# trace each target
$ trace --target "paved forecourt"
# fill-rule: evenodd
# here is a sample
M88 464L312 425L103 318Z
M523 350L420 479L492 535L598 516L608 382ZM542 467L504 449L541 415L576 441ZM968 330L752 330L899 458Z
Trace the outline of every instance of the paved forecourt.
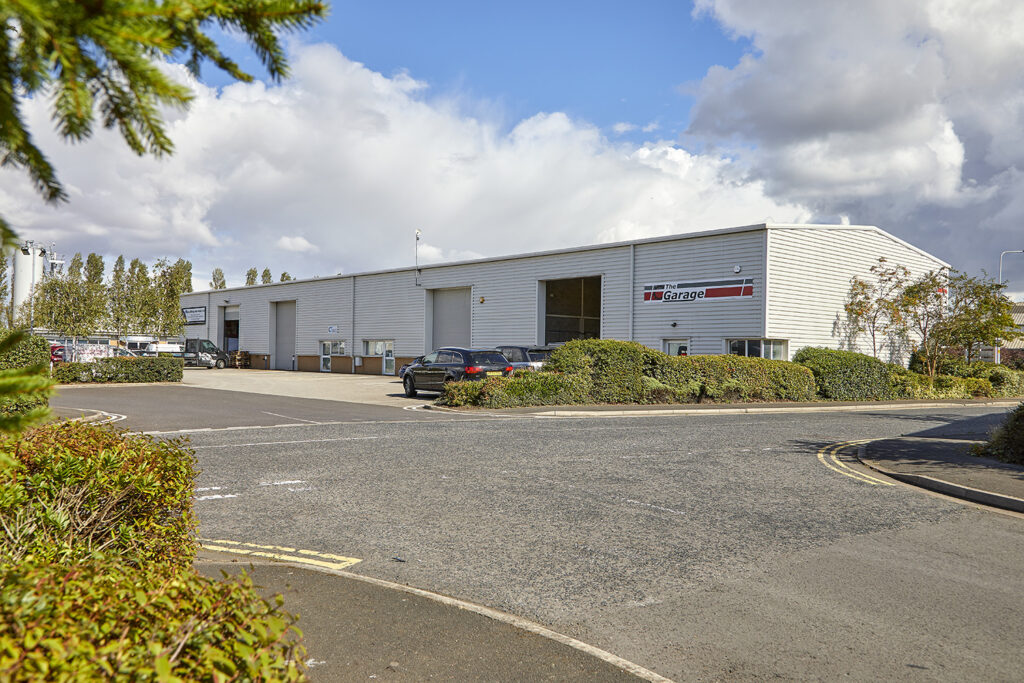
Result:
M1022 665L1016 634L1024 630L1024 579L1017 570L1024 553L1024 519L949 501L893 482L854 463L855 446L835 448L835 444L974 423L974 428L995 423L1006 410L988 407L822 414L777 414L588 419L514 418L309 425L247 432L224 431L192 434L202 472L197 509L202 537L309 550L361 559L346 571L435 591L518 615L672 678L840 677L1012 678Z

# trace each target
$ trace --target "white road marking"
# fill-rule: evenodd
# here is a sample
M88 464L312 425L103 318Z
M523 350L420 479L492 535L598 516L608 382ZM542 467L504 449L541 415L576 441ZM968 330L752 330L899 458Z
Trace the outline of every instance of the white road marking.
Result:
M219 486L212 486L210 487L200 487L195 489L195 491L200 492L214 490L220 490L223 488Z
M264 482L260 482L258 486L274 486L285 485L298 484L307 483L303 480L284 480L286 481Z
M305 419L296 417L279 414L267 411L260 411L265 414L292 420L298 420L299 422L313 424L320 424L320 422Z
M204 500L211 500L218 499L235 498L239 496L236 494L212 494L214 495L201 496L196 499L201 501Z
M109 424L125 420L127 415L111 413L104 411L93 409L69 408L72 410L78 410L84 412L90 412L99 414L105 416L102 420L89 421L88 424L98 425ZM72 421L83 421L85 417L84 415L77 418L73 418Z
M259 446L272 445L280 445L310 443L319 443L364 440L372 440L392 437L370 436L362 437L346 437L317 439L297 440L243 443L237 444L204 445L192 446L193 449L216 449Z

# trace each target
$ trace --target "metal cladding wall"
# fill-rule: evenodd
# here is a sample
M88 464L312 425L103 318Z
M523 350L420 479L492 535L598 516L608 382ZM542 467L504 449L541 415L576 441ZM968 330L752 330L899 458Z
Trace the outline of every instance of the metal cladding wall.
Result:
M490 347L500 344L534 344L543 342L543 294L545 281L581 277L601 277L601 337L634 340L661 350L668 339L690 339L690 354L726 353L726 339L788 339L790 355L805 345L839 346L834 330L853 275L867 276L880 255L909 267L917 274L946 264L874 227L844 226L770 226L761 225L555 252L423 267L418 278L413 268L182 295L182 306L208 306L207 324L186 327L186 336L219 339L219 308L239 306L239 348L254 354L271 354L272 306L277 301L296 301L295 354L318 355L320 340L345 341L347 355L362 355L365 340L393 340L396 357L416 356L432 350L434 290L466 289L470 292L471 346ZM644 299L644 286L673 293Z
M912 278L949 266L945 262L876 228L860 226L837 226L819 230L812 226L773 226L767 232L768 279L767 322L766 336L789 340L789 357L805 346L838 347L843 340L844 306L853 276L874 281L869 269L883 256L889 266L902 265L910 269ZM861 333L854 349L867 354L872 352L870 339Z

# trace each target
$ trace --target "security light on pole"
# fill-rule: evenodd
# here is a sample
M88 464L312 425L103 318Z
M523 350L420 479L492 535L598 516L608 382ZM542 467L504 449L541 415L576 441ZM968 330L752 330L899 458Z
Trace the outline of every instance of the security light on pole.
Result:
M418 247L421 236L422 233L420 229L416 229L415 234L415 286L421 286L420 279L420 270L418 264Z
M1020 253L1024 254L1024 250L1006 250L1001 252L999 259L998 278L998 283L1003 285L1002 270L1003 258L1005 254L1014 253ZM1001 361L1001 345L995 348L994 355L994 360L998 365Z

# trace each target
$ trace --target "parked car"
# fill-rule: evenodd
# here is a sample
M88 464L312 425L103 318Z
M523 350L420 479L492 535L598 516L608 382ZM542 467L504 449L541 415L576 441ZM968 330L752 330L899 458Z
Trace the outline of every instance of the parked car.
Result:
M181 344L173 343L162 343L154 342L148 344L145 348L144 355L151 357L159 356L162 352L180 357L183 352L183 348Z
M468 349L456 347L446 347L437 350L423 357L419 363L413 364L405 371L403 381L406 396L415 398L418 390L441 391L444 385L449 382L463 380L479 380L494 376L510 376L513 369L507 358L495 349Z
M541 369L555 347L551 346L538 347L534 346L500 345L496 349L506 356L515 370L526 370L535 371Z
M54 363L64 362L66 357L66 348L64 345L57 343L51 343L50 348L51 362Z
M424 356L419 356L409 363L404 364L400 367L398 371L397 376L400 380L404 379L404 376L408 368L413 365L421 362Z
M186 339L184 349L184 362L186 366L191 366L221 369L225 368L230 360L229 355L207 339Z

